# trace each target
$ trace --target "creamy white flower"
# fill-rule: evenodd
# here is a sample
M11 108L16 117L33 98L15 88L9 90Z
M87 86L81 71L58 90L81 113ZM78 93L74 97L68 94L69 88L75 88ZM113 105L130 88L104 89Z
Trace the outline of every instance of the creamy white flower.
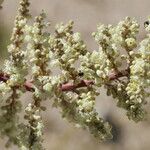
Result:
M18 20L18 24L20 27L24 27L26 25L27 21L26 17L25 19L23 19L19 21Z
M136 46L136 42L135 38L127 38L125 41L128 47L130 48L134 48Z
M73 35L73 38L75 42L80 42L81 40L81 34L77 32L78 33L74 33Z
M44 90L51 93L52 89L53 88L51 83L46 83L43 87Z

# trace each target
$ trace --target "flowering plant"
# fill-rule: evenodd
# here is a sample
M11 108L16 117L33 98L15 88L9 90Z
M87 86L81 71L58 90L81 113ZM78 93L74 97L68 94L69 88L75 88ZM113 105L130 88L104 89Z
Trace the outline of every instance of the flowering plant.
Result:
M62 117L64 117L70 122L74 123L76 126L84 128L88 130L96 137L100 140L106 140L112 138L111 129L111 125L99 116L95 108L95 98L99 95L98 88L103 87L107 90L107 95L112 97L117 100L117 106L126 110L126 113L129 119L137 122L144 119L146 113L144 107L145 104L150 95L149 91L150 83L150 28L149 21L145 22L145 28L147 31L147 37L138 45L136 37L139 31L139 25L136 20L127 17L116 26L99 24L96 31L92 35L100 48L96 51L88 51L86 46L79 32L73 33L73 22L71 21L66 24L61 23L56 25L55 32L53 35L44 29L49 29L50 23L45 22L46 13L42 12L39 16L36 16L33 24L29 24L28 21L31 17L28 7L30 6L29 0L21 0L17 16L16 16L10 44L8 47L9 57L5 62L4 67L0 73L0 92L1 96L0 111L0 135L8 137L7 147L12 143L18 146L20 150L40 150L44 149L42 145L43 139L43 129L44 125L42 120L41 113L47 109L42 106L42 102L49 99L53 102L53 106L61 109ZM20 98L21 95L27 92L27 91L32 93L33 97L33 101L27 105L24 110ZM22 123L19 119L19 113L25 110L24 119L27 121ZM59 75L54 75L53 71L54 67L59 69L61 71ZM125 52L125 54L121 54L122 48ZM122 60L124 60L126 68L123 65ZM78 67L74 64L79 63Z

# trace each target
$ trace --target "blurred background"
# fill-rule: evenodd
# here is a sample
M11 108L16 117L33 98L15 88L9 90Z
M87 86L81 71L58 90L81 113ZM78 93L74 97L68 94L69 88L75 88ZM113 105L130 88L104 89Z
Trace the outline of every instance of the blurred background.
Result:
M116 107L116 102L111 97L107 97L105 91L101 88L101 95L97 98L97 102L96 106L97 110L101 116L107 119L113 126L113 131L114 137L112 140L102 143L92 137L87 131L80 129L76 128L65 120L62 119L58 109L52 108L50 101L44 105L49 105L48 109L43 115L45 126L44 145L47 150L150 150L150 119L149 114L146 121L137 124L133 122L128 120L125 113L122 109ZM91 33L96 30L96 26L99 22L106 24L116 24L127 16L134 17L138 20L141 26L141 31L138 37L140 41L145 36L145 32L143 28L143 23L147 18L150 14L150 0L31 0L31 5L30 9L33 16L38 15L43 8L47 14L48 19L51 23L51 30L53 30L55 24L61 22L61 21L66 22L72 20L75 22L74 31L77 31L81 33L84 40L87 45L89 50L95 50L98 48L96 44L91 36ZM3 8L0 12L0 57L1 67L2 67L4 60L7 56L7 46L12 31L13 23L16 13L17 7L19 3L19 0L6 0L3 4ZM31 96L28 92L22 99L25 104L31 100ZM6 150L5 146L5 140L0 139L0 150ZM14 147L9 150L18 150ZM149 104L146 106L149 107Z

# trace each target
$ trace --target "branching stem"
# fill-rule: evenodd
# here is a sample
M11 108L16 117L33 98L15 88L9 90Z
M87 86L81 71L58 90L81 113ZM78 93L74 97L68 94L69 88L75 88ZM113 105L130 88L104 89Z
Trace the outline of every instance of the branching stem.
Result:
M61 85L60 88L62 91L72 91L78 88L85 87L90 86L88 85L93 85L94 83L94 81L88 80L81 80L81 82L80 83L76 85L72 83L66 83ZM123 70L119 72L114 72L114 71L110 73L109 78L108 76L109 80L113 80L117 79L121 77L125 77L128 76L129 72L128 71L130 70ZM26 81L24 85L24 87L25 87L27 91L33 92L34 90L32 81ZM0 81L6 82L9 78L9 75L3 74L5 73L0 73Z

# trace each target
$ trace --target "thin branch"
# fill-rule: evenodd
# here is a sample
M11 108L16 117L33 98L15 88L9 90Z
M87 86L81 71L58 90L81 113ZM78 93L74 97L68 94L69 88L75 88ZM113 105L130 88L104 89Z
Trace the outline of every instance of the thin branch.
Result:
M81 80L81 82L80 83L75 85L76 84L70 83L66 83L61 85L60 88L62 91L72 91L78 88L85 87L90 86L88 85L93 85L94 83L94 81L88 80ZM117 79L121 77L127 77L129 73L128 70L122 70L124 71L116 72L112 71L109 76L109 80L113 80ZM24 85L24 87L25 87L27 91L33 92L34 90L34 89L32 81L26 81ZM0 73L0 81L5 82L9 79L9 75L3 74L5 73Z

